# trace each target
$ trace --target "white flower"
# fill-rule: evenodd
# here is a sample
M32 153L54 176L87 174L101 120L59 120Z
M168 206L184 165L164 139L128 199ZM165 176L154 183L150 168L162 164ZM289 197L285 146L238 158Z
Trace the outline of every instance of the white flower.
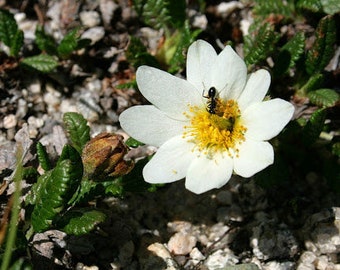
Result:
M281 99L275 99L263 101L270 84L270 74L265 70L261 69L247 77L247 70L244 61L228 46L218 55L210 44L204 41L200 40L193 43L189 48L187 58L187 80L179 78L160 70L146 66L139 67L136 76L139 89L146 99L154 105L135 106L128 109L121 114L120 121L122 128L132 137L144 143L159 147L158 151L143 169L143 175L146 182L153 183L167 183L186 178L186 188L197 194L226 185L233 172L243 177L249 177L262 170L273 163L274 155L272 146L268 141L279 133L289 121L293 115L294 107L288 102Z

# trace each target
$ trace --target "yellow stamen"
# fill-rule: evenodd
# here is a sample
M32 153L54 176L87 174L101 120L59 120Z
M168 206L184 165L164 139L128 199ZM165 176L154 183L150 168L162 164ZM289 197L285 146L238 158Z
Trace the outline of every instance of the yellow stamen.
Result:
M211 159L216 152L227 152L231 157L233 154L238 155L238 151L237 146L245 140L244 135L247 129L240 121L241 112L240 111L237 102L234 100L223 101L216 97L216 105L215 114L211 114L204 107L200 108L196 106L189 106L189 112L184 114L190 121L190 125L185 127L186 131L183 133L183 137L186 138L195 145L195 149L205 154Z

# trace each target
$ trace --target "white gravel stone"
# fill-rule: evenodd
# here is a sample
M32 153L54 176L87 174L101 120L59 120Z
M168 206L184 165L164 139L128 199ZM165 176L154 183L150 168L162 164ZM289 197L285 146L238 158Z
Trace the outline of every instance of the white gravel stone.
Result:
M104 27L96 26L98 27L95 27L91 28L84 32L81 36L82 39L90 39L91 41L91 45L95 44L96 43L104 37L105 33Z
M94 27L99 25L100 23L100 16L98 12L94 11L83 11L79 14L82 24L86 27Z
M190 253L195 246L197 241L195 237L187 233L184 233L181 232L174 234L170 239L168 243L168 247L171 252L176 255L186 255Z
M3 122L3 126L5 129L9 129L14 128L17 124L17 119L15 115L14 114L10 114L6 116L5 115Z

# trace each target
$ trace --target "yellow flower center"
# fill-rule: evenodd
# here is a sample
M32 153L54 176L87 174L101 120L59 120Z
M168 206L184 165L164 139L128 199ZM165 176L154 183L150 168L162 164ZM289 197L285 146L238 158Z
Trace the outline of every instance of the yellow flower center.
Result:
M231 156L235 154L237 157L238 153L237 146L245 140L244 135L247 129L242 124L240 120L241 113L237 103L235 100L229 100L225 101L215 98L216 104L214 113L209 113L206 108L201 108L197 106L189 106L189 112L184 114L190 121L190 125L185 126L185 131L182 136L195 145L195 149L205 154L211 159L216 152L226 152Z

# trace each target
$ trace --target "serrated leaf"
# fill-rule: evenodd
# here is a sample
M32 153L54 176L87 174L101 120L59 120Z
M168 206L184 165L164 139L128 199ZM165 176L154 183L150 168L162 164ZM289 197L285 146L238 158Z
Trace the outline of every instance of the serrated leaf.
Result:
M52 172L47 174L47 176L44 180L46 181L39 191L39 196L36 197L36 203L31 216L32 225L35 232L39 232L49 229L58 213L60 213L64 208L68 206L68 202L72 197L80 182L83 173L81 164L68 160L63 160L56 165Z
M289 1L267 0L255 0L256 5L255 3L253 13L259 16L266 17L272 14L275 14L282 15L287 18L292 17L293 17L294 7L293 1Z
M317 105L321 107L330 107L334 106L337 102L339 102L340 95L335 91L332 89L320 89L318 90L312 91L307 94L307 96L310 100L310 102Z
M126 52L126 56L129 62L136 68L137 68L142 65L146 65L154 67L158 67L160 66L158 62L155 57L148 53L147 49L141 41L140 39L133 36L131 36L128 48Z
M321 0L321 3L323 11L327 14L328 14L332 15L340 12L340 1L338 0Z
M104 222L106 218L105 214L96 210L79 209L81 210L72 210L66 213L63 217L61 221L62 224L67 224L61 229L69 235L77 235L77 236L89 233L90 232L95 229L98 224Z
M317 89L321 87L324 81L324 75L319 73L312 75L307 82L299 91L300 92L305 94L309 92Z
M90 139L90 129L85 118L80 114L73 112L69 112L64 114L63 119L66 131L71 141L73 147L80 153L85 145Z
M297 8L308 10L314 12L318 12L320 11L322 7L321 2L320 0L298 0L296 4Z
M13 56L17 56L20 50L24 43L24 35L23 31L19 30L18 30L11 41L10 51L10 55Z
M67 57L77 49L79 37L79 30L77 27L66 34L62 40L57 48L58 53L61 57L65 58Z
M265 59L271 54L279 37L279 35L275 32L273 28L269 23L265 23L257 30L250 36L245 36L244 41L244 49L245 57L244 59L247 65L256 64Z
M326 110L324 109L319 109L312 114L309 120L303 129L303 142L307 145L309 145L313 143L318 139L321 132L324 126L324 124L326 116Z
M43 26L38 25L36 29L35 34L36 37L35 42L40 50L47 53L47 54L54 55L55 55L57 51L57 47L56 46L55 41L51 35L46 34L43 28Z
M56 59L52 56L44 54L40 54L40 55L24 58L20 63L28 67L32 68L41 72L46 73L53 71L58 65L58 63Z
M334 18L329 15L320 20L315 33L316 39L314 43L312 48L308 52L306 62L305 64L307 73L310 75L321 72L329 62L332 57L334 53L334 46L336 38L336 27Z
M37 149L37 154L40 166L45 170L43 171L47 171L51 169L52 169L51 163L47 153L44 146L39 142L38 142L36 147Z
M282 74L288 71L288 69L293 67L296 62L304 52L305 44L305 37L303 32L299 32L281 48L278 56L276 62L275 60L274 73L277 74Z

